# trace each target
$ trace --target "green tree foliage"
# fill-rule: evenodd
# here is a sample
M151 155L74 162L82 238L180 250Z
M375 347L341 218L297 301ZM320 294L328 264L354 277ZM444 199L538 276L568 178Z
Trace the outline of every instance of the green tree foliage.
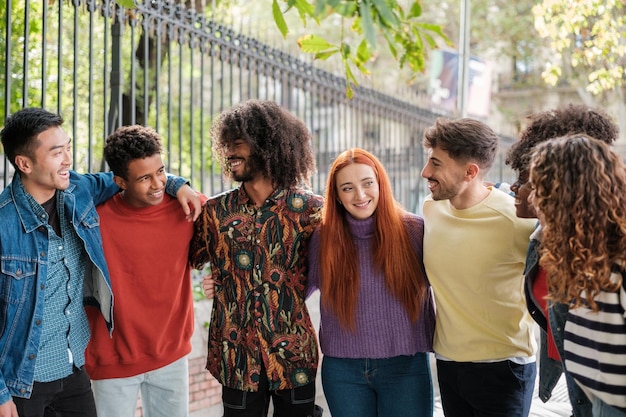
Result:
M318 23L332 16L339 16L341 20L340 30L341 34L339 43L329 41L326 37L310 34L299 37L297 43L303 52L314 54L316 59L325 60L333 56L339 56L342 62L347 83L346 93L349 98L353 95L352 88L358 84L353 68L364 74L369 74L368 65L383 43L401 69L406 65L414 72L423 72L426 67L426 58L428 50L438 48L438 42L451 43L442 30L441 26L423 21L421 0L409 1L405 8L397 0L272 0L273 15L277 26L283 36L287 36L289 30L283 15L293 9L297 11L305 27L311 19Z
M23 69L24 61L14 58L24 56L25 48L36 49L41 41L41 22L35 19L27 20L25 6L21 0L7 0L11 3L0 4L0 46L4 46L0 55L0 68L7 69L7 54L9 59L8 73L0 72L0 110L3 114L6 107L10 113L21 108L41 91L37 88L27 84L28 76L41 72L41 59L37 60L29 66L29 73L24 73ZM29 9L30 15L38 14L42 6L38 4ZM6 27L8 8L10 5L11 17L11 28ZM23 36L27 29L34 36L28 37ZM6 96L10 97L9 102L5 102ZM10 39L7 43L7 35ZM11 47L7 49L9 43ZM8 87L9 91L5 91Z
M326 60L334 56L341 59L347 84L346 93L348 97L352 97L353 87L359 85L355 70L363 74L369 74L369 66L379 51L382 43L400 67L408 66L411 71L418 73L426 70L426 59L428 50L437 48L439 43L451 45L450 40L444 34L440 25L430 23L422 19L422 0L399 1L393 0L271 0L272 16L277 27L284 38L288 35L289 29L285 15L293 11L298 13L303 26L307 27L311 22L319 23L340 17L340 37L338 41L318 34L306 34L297 38L297 44L303 52L313 54L315 59ZM127 7L134 7L134 0L117 0L118 4Z
M555 59L550 60L543 75L548 83L554 85L564 77L571 83L577 82L586 86L587 91L597 94L614 90L618 87L624 87L626 80L624 70L626 51L626 26L625 5L623 0L544 0L533 8L535 19L535 26L541 35L549 40L551 48L555 51Z

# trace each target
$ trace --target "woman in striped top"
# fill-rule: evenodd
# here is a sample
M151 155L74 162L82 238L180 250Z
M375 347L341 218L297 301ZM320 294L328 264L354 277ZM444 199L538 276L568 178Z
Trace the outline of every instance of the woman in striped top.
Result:
M626 169L619 155L615 154L608 145L585 135L578 134L545 142L536 146L531 165L530 178L532 190L529 199L536 209L543 228L543 240L540 247L541 263L548 273L548 298L557 302L569 303L570 308L565 327L565 367L593 403L593 417L626 417L626 293L624 280L626 263Z

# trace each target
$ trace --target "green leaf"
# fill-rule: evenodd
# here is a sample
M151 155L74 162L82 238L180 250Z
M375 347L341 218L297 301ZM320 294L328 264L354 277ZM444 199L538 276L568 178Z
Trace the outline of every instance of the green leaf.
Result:
M283 37L286 38L288 32L288 28L282 12L278 4L277 0L273 0L272 7L272 12L274 19L275 23Z
M370 7L371 7L368 1L362 1L360 5L361 22L365 37L370 46L374 49L376 49L377 42L376 41L376 35L374 27L374 23L372 17Z
M327 7L326 4L327 2L323 0L316 0L315 5L315 10L314 12L315 16L320 17L324 15Z
M367 43L365 40L362 40L357 49L356 56L356 64L358 65L367 62L371 58L372 54L372 52Z
M344 42L342 42L341 45L340 50L342 57L342 58L344 61L348 59L348 58L351 54L351 49L350 45Z
M351 59L351 60L360 72L365 75L369 75L370 73L370 71L365 67L364 62L360 62L358 56L356 56Z
M422 37L427 41L429 48L434 49L438 49L438 46L435 40L432 36L427 33L422 32Z
M346 93L346 97L349 99L353 98L353 91L352 86L358 86L358 82L351 70L350 66L348 61L344 59L345 74L346 82L347 80Z
M330 43L325 39L317 35L308 34L301 37L296 41L301 50L306 53L316 53L325 52L332 49L339 49L337 46Z
M388 48L393 57L397 60L398 58L398 53L396 45L396 42L392 39L390 37L385 31L383 34L386 40L387 40Z
M317 59L324 61L325 61L332 56L338 53L339 51L338 47L337 49L320 52L315 54L314 58Z
M293 0L295 6L298 11L304 26L306 27L306 18L309 17L314 18L319 25L319 20L314 13L314 7L306 0Z
M358 9L357 1L349 1L347 2L343 2L339 4L333 8L333 12L345 17L354 17Z
M361 17L357 17L353 19L353 21L350 30L361 36L362 36L364 31L363 30L362 19Z
M454 44L453 43L445 34L442 27L438 25L432 24L420 23L416 23L415 26L421 29L433 32L434 33L440 38L445 41L447 45L451 46Z
M417 33L415 37L411 42L411 40L405 41L409 44L405 45L406 50L411 48L417 51L417 50L422 51L424 50L424 46L423 44L422 37L423 35L426 39L427 34L425 33Z
M371 0L373 4L373 7L377 10L379 15L381 19L381 22L390 27L397 27L400 25L400 21L397 16L388 6L385 0Z
M350 84L348 82L346 89L346 98L351 99L353 98L353 90Z
M319 10L324 10L328 8L334 9L338 5L340 4L342 0L317 0L316 3L316 10L321 9Z
M422 9L420 1L414 1L412 5L411 6L409 13L407 17L409 19L418 17L422 15Z
M120 6L125 7L123 8L134 9L136 6L134 0L116 0L117 4Z

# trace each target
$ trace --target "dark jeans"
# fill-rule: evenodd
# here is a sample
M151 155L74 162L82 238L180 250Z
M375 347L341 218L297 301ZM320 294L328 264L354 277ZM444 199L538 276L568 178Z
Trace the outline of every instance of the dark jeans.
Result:
M96 417L97 415L90 380L86 373L83 369L74 368L73 374L61 379L50 382L35 382L33 388L32 394L29 399L16 397L12 398L16 405L18 413L20 417Z
M421 417L433 417L433 389L428 354L424 353L417 353L411 356L401 356L379 359L357 359L335 358L327 355L323 357L322 376L323 387L330 413L334 416L343 417L400 417L404 416Z
M527 417L530 409L536 374L536 363L522 365L509 361L487 363L459 362L437 360L437 370L443 409L446 417Z
M315 383L310 383L304 386L292 389L271 391L269 390L267 378L262 376L259 385L259 390L256 392L250 392L224 387L222 389L222 398L224 409L224 417L266 417L268 414L270 397L272 401L274 409L274 417L312 417L321 416L321 410L316 411L315 400Z

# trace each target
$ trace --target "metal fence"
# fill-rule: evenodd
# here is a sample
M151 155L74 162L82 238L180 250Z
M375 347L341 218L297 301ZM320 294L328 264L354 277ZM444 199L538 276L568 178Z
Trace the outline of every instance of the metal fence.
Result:
M419 176L424 160L421 144L422 132L435 121L436 114L380 92L358 87L351 101L345 98L345 80L244 35L176 2L139 0L135 10L120 8L111 0L6 0L0 6L0 74L0 121L22 107L39 106L59 113L66 119L65 128L73 139L75 170L90 172L106 169L101 156L104 139L118 126L138 123L154 127L163 137L167 153L163 156L169 171L189 178L195 188L211 196L231 186L223 182L219 168L212 162L209 129L214 115L236 103L251 98L271 99L289 109L306 123L313 134L318 170L312 181L314 191L322 194L329 165L338 153L352 146L365 148L378 156L389 172L397 199L409 210L419 212L426 182ZM512 179L501 160L492 170L493 181ZM5 158L1 173L3 187L10 181L10 167Z

